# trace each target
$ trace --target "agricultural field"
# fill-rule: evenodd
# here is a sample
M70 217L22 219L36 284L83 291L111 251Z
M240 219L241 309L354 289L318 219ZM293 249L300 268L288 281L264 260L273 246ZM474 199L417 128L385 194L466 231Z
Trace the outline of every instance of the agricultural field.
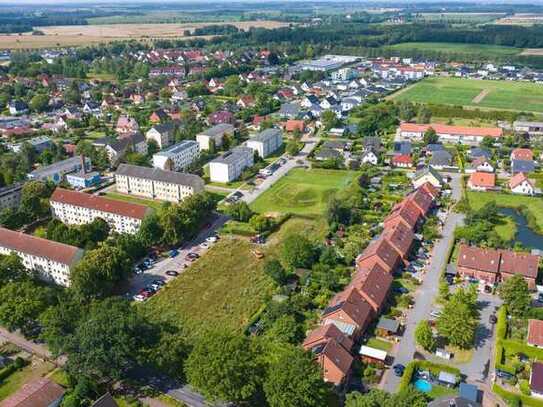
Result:
M193 31L198 28L225 23L181 23L173 24L115 24L60 26L36 27L36 30L40 31L46 35L33 35L29 33L18 35L0 35L1 49L26 49L73 46L81 46L118 41L132 40L171 39L182 38L186 30ZM228 23L246 31L251 27L276 28L287 25L286 23L262 20L262 21L242 21Z
M461 23L487 23L493 21L502 17L504 17L505 13L481 13L473 12L475 13L447 12L443 13L419 13L415 19L421 21L438 22Z
M438 52L444 54L463 54L474 55L491 58L496 57L516 56L523 52L523 49L513 47L483 44L446 43L432 42L408 42L406 43L400 43L386 47L386 49L406 51L425 52Z
M272 212L300 214L317 216L322 214L331 195L336 191L346 186L353 180L357 173L353 171L347 171L316 169L308 170L295 168L282 178L256 200L251 206L253 210L259 213L268 213Z
M431 77L423 80L395 94L391 98L397 100L407 100L412 102L423 103L469 106L475 108L490 110L497 109L501 110L543 112L543 86L534 83L524 82L479 80L456 78L445 78Z

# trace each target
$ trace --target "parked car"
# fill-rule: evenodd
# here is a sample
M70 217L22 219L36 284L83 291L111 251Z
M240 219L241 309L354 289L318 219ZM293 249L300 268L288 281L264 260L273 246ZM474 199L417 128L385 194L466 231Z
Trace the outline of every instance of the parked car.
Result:
M442 311L440 310L432 310L432 313L431 311L430 316L434 318L438 318L441 315Z
M202 242L199 246L201 247L199 248L205 249L209 248L209 244L206 242Z
M514 376L511 374L507 372L497 369L496 370L496 376L503 379L507 380L511 380Z
M185 260L188 261L194 261L200 257L197 253L191 252L185 256Z
M497 322L497 318L496 315L492 314L489 317L489 323L494 324Z
M145 301L146 298L142 295L140 294L136 294L138 295L133 296L133 299L138 302L142 302Z
M206 238L206 241L209 243L213 243L217 242L218 238L218 236L214 235L216 236L210 236Z
M396 376L400 377L404 375L403 374L405 370L405 366L401 364L397 364L393 366L393 370Z
M401 286L399 287L395 287L393 288L393 292L397 293L404 294L408 293L410 291L406 288Z
M173 270L169 270L165 272L166 275L174 277L178 276L180 274L176 271Z

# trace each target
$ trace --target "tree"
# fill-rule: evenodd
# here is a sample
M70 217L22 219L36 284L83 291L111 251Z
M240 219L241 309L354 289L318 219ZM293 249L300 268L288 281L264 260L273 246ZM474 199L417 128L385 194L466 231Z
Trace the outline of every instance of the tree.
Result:
M185 371L188 382L198 390L206 397L212 400L224 400L236 402L248 400L254 396L259 386L259 381L262 373L261 367L257 361L257 355L250 343L250 339L245 336L228 332L212 331L200 338L193 349L185 363Z
M29 221L45 216L49 213L49 204L48 200L53 190L50 186L40 181L29 181L23 185L21 199L20 210L29 216Z
M285 343L289 343L294 345L300 342L303 338L303 331L300 325L296 320L296 318L292 315L283 315L274 321L270 329L266 332L266 336L271 338L274 340Z
M282 348L276 356L268 368L263 387L267 402L272 407L288 407L292 406L303 407L316 407L326 405L328 397L331 393L330 389L322 379L320 369L318 365L314 363L312 353L306 352L299 348L292 345L289 345Z
M417 122L422 124L426 124L430 122L432 115L431 110L430 112L429 108L422 104L419 108L417 115Z
M277 259L266 260L266 262L264 265L264 273L270 277L279 285L284 285L287 280L287 273L281 264Z
M416 113L414 105L411 102L407 101L401 101L399 104L399 115L401 119L401 120L408 121L412 120L415 117Z
M226 207L225 212L235 220L242 222L247 222L254 214L245 201L241 201L230 205Z
M295 140L289 140L285 148L286 153L291 156L296 156L300 150L300 144Z
M499 296L504 302L510 314L516 317L521 317L525 316L531 305L531 299L528 284L522 276L517 274L502 283L499 288Z
M339 125L340 123L339 119L337 117L335 112L331 110L327 110L322 113L322 117L321 117L323 125L325 130L329 130Z
M82 260L77 264L72 273L71 278L72 288L83 298L88 299L104 297L110 295L115 285L129 274L131 265L130 259L119 248L106 245L102 245L95 249L86 252Z
M434 351L436 347L436 339L434 338L432 330L427 320L423 320L419 322L416 328L415 335L415 339L418 345L422 346L426 350L430 352Z
M167 329L161 332L160 337L157 344L149 349L145 358L149 363L157 367L158 369L172 377L182 380L184 379L183 365L189 353L190 349L185 337L181 333Z
M450 344L466 349L472 346L475 338L475 333L478 323L478 312L476 304L476 293L472 290L458 289L445 304L441 314L437 320L437 327L439 334L446 338Z
M315 250L312 243L304 236L299 234L291 234L284 240L281 251L281 257L285 265L292 268L310 268L315 259Z
M0 255L0 285L8 282L20 280L26 277L27 275L26 269L22 263L21 258L17 254L13 253L8 255Z
M362 394L357 392L349 393L346 400L345 407L425 407L428 402L426 395L410 386L408 388L395 394L388 393L382 390L374 389L365 394Z
M109 378L117 380L123 377L124 373L135 365L142 351L148 347L156 336L151 326L138 314L136 309L126 300L117 297L99 301L93 302L88 311L79 322L74 332L67 340L66 352L69 357L66 366L69 373L76 377L86 377L92 379L98 379Z
M249 223L253 229L260 233L271 230L273 227L275 223L273 219L262 214L256 214L251 217Z
M425 145L432 144L436 144L439 140L439 138L435 130L431 127L424 133L423 140L423 141Z
M48 95L44 94L37 94L30 100L29 105L30 109L35 112L41 112L45 111L48 107L49 102L49 98Z
M151 157L159 151L159 147L156 141L152 139L151 139L147 141L147 154L150 158Z
M163 234L162 228L160 224L158 216L156 212L152 212L152 213L145 216L141 224L140 228L138 232L138 236L144 244L144 245L149 246L159 242Z

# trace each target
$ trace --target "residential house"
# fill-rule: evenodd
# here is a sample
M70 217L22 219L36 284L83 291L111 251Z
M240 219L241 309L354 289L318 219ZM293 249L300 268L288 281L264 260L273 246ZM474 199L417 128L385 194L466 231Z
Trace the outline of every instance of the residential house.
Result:
M366 164L377 165L378 163L378 156L372 151L367 151L362 154L361 162L362 164Z
M359 338L371 321L373 311L369 303L365 301L355 288L349 287L343 291L335 295L323 312L321 316L321 320L323 324L332 323L337 326L340 331L349 336L355 341Z
M385 218L383 223L385 228L391 228L395 226L400 223L414 230L416 229L420 219L421 219L421 213L419 209L411 200L404 200L394 206L389 215Z
M53 217L68 225L81 225L90 223L99 218L105 220L113 231L121 233L135 234L139 229L144 218L151 210L147 206L112 199L100 196L60 188L56 188L50 199L51 209Z
M391 274L376 261L371 267L367 269L357 265L357 271L349 286L356 288L359 293L370 305L376 315L378 315L383 309L392 286L393 278Z
M297 104L291 103L286 103L282 104L278 113L281 118L288 119L296 119L300 113L300 108Z
M371 269L376 263L388 272L392 274L400 263L400 257L392 245L384 238L378 238L370 243L367 247L356 259L356 263L357 269Z
M88 188L97 185L101 182L101 176L99 172L95 171L88 172L86 171L79 172L66 174L66 182L73 188L78 190Z
M452 155L446 150L439 150L434 152L433 152L431 157L429 161L429 165L434 168L439 170L449 168L452 166Z
M21 200L23 183L15 183L0 188L0 211L7 209L13 209L17 208L20 204Z
M204 181L197 175L182 173L126 164L121 164L118 168L115 174L116 188L118 192L131 195L177 203L181 202L187 197L203 192L204 188Z
M394 142L393 150L393 154L396 155L410 155L412 151L412 146L411 142L407 141L403 141L399 142Z
M527 195L535 195L535 185L527 177L524 173L520 172L512 177L509 182L509 187L512 193L516 194Z
M213 113L208 116L208 121L210 125L227 124L231 124L232 126L235 122L234 114L228 111L218 111Z
M154 124L163 123L169 120L169 115L162 109L157 109L151 113L150 118L149 116L149 121Z
M406 168L411 168L413 164L411 156L407 154L397 154L399 155L394 155L391 159L391 164L393 167Z
M250 138L246 143L247 147L251 148L254 152L255 150L262 159L268 156L279 149L283 143L282 134L280 130L275 128L271 128L265 130Z
M528 135L532 137L539 136L543 136L543 122L525 121L515 121L513 124L513 129L517 132L521 132L528 133Z
M512 174L516 174L521 172L526 174L535 171L535 166L534 161L530 160L518 160L516 159L511 162L511 168Z
M251 167L254 163L254 154L252 148L242 147L237 147L212 160L209 164L209 168L210 180L213 182L218 182L227 183L238 179L246 168Z
M64 388L48 378L39 378L23 384L19 389L0 403L0 407L58 407L61 403L65 392Z
M223 140L225 136L232 137L234 134L235 129L233 125L229 124L223 123L214 126L204 131L196 136L196 140L199 144L201 150L214 150L214 149L222 146Z
M528 325L527 344L531 346L539 348L543 348L543 320L529 319L528 321Z
M533 151L527 148L516 148L512 150L510 157L511 161L516 160L522 160L529 161L533 160Z
M255 101L253 97L249 95L244 95L237 100L236 105L240 107L245 109L248 108L255 106Z
M417 171L412 179L412 183L414 188L418 188L422 185L428 182L437 188L441 188L445 182L441 176L434 168L430 167L426 167Z
M396 224L384 229L381 235L381 238L386 240L404 262L407 263L407 259L415 238L412 228L411 228L403 223L398 223Z
M482 172L475 172L470 175L468 180L467 185L470 190L477 191L486 191L491 190L495 188L496 176L494 173Z
M472 145L478 145L486 137L497 139L502 138L503 132L501 128L481 128L475 127L453 126L434 123L432 124L419 124L403 122L398 129L397 133L401 138L421 141L425 133L431 128L435 131L438 137L441 142L456 143Z
M482 172L493 173L495 170L494 166L491 163L486 157L483 156L475 158L471 163L470 168L465 169L467 173L478 171L476 172Z
M335 160L339 160L343 159L343 154L340 152L334 149L326 148L323 147L318 151L314 154L314 159L318 161Z
M295 120L291 119L286 121L285 126L285 130L288 132L292 132L299 131L300 133L304 133L305 129L305 122L302 120Z
M532 364L529 383L531 392L533 396L539 397L543 397L543 363L537 362L533 362Z
M469 158L472 160L482 157L483 157L487 160L490 160L492 156L491 152L483 148L479 147L471 146L469 152Z
M199 157L200 151L198 142L191 140L183 140L183 141L153 155L153 167L163 170L174 171L186 171L190 166Z
M28 105L22 101L18 100L16 100L8 103L8 109L11 115L18 115L28 113L29 109Z
M515 252L508 250L500 250L501 257L500 262L500 280L504 281L518 274L522 276L528 284L529 289L535 290L536 286L536 280L538 272L539 260L539 256L521 252Z
M173 123L163 123L155 125L150 129L146 132L145 137L148 142L152 140L156 143L160 150L169 146L174 140L174 135L175 127Z
M136 120L125 115L121 115L118 119L116 126L116 132L121 135L138 132L137 131L139 130L139 126Z
M337 386L342 385L350 374L352 364L354 359L350 353L340 344L336 340L332 339L324 343L311 349L317 360L317 362L322 369L324 381L331 383Z

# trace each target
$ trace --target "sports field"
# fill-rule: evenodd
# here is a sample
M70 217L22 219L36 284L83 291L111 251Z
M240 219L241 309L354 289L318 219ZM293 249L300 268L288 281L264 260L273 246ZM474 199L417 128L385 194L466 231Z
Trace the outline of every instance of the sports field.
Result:
M353 180L357 173L353 171L349 171L314 169L310 170L295 168L276 183L267 191L258 198L251 206L253 210L259 213L266 213L273 212L288 213L308 215L318 215L322 214L331 195L336 191L346 186Z
M390 98L397 100L407 100L419 103L458 105L490 110L495 109L503 110L543 112L543 85L525 82L478 80L455 78L448 78L434 77L425 79L408 88L401 90Z
M495 57L512 56L519 55L524 49L514 47L482 44L445 43L433 42L408 42L393 45L385 48L394 50L411 51L417 51L422 52L426 51L455 54L463 54L486 57L490 58Z

